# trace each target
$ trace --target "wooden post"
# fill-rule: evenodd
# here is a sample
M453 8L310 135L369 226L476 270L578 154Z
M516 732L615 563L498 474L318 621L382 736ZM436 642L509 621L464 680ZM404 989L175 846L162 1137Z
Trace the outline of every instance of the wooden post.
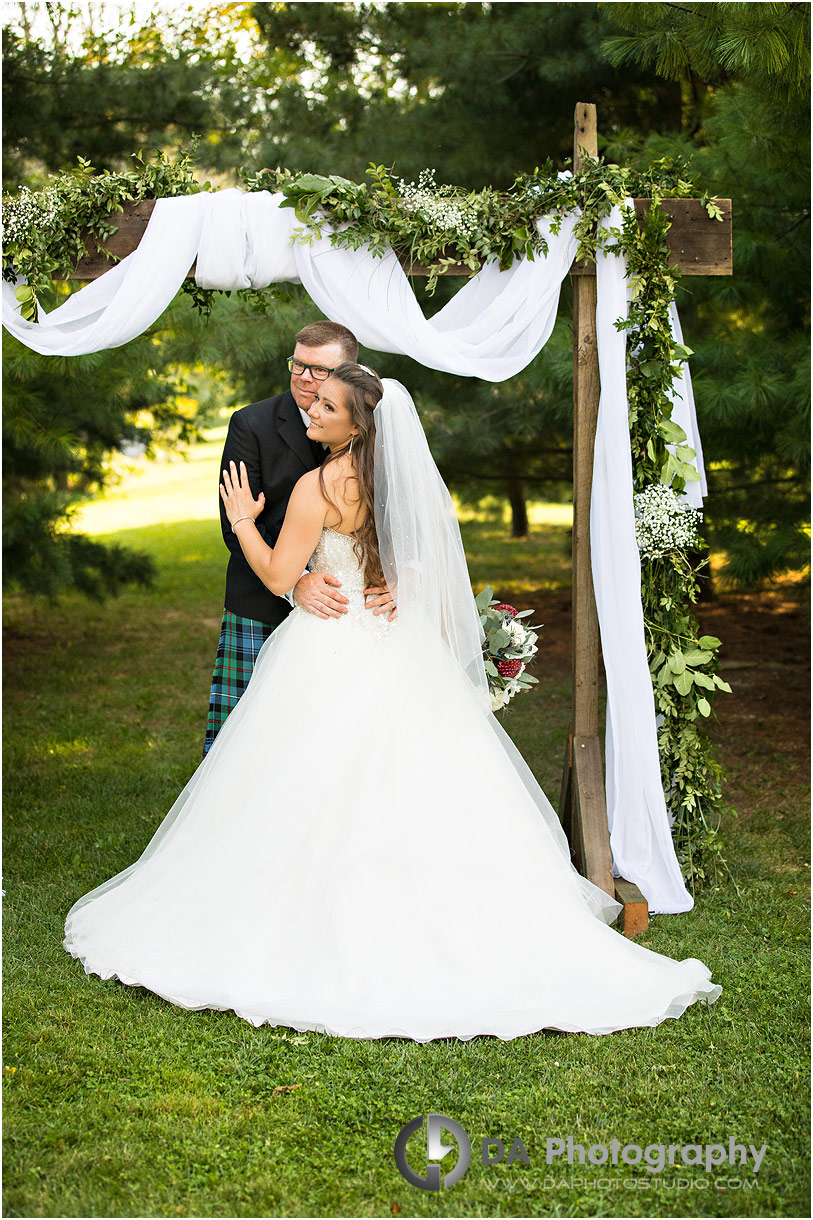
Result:
M568 735L559 809L559 815L581 874L624 904L623 929L628 936L648 925L648 906L641 892L628 881L617 889L613 877L598 717L599 629L592 578L590 534L590 506L594 449L600 390L596 324L597 286L595 263L582 263L573 279L573 504L572 563L572 719ZM595 104L578 103L575 110L574 173L583 165L584 156L597 157L597 125Z

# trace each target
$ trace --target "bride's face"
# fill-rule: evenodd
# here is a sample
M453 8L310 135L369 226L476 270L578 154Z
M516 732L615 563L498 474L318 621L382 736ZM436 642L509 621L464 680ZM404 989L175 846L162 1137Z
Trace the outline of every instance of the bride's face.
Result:
M317 383L317 389L313 401L307 411L311 421L307 431L308 437L326 444L332 449L342 449L357 431L352 419L348 404L350 389L343 382L330 376L324 381Z

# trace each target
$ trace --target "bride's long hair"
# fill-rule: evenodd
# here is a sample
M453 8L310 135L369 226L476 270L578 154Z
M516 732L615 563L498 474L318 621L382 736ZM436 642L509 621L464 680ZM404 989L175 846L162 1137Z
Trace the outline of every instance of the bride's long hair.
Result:
M359 562L364 564L364 577L366 586L381 587L385 585L375 524L374 505L374 460L375 438L374 410L383 395L383 386L377 374L358 363L346 362L336 367L331 375L348 387L347 405L357 433L346 446L328 455L323 462L319 474L321 491L327 501L339 510L325 489L324 468L338 458L350 452L358 487L358 503L364 514L362 523L352 533L355 551Z

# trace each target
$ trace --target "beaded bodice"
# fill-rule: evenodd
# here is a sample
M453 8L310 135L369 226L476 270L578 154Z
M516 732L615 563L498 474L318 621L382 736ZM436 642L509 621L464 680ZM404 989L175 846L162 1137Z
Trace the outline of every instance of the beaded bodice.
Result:
M365 586L363 566L359 563L354 546L354 538L325 526L310 562L310 571L327 573L337 577L341 582L340 592L349 600L348 612L339 621L351 621L384 634L392 627L385 615L376 615L365 606L364 590Z

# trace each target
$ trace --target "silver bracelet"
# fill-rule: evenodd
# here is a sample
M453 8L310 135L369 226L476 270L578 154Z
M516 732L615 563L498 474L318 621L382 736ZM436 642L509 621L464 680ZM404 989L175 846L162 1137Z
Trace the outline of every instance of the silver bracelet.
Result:
M254 520L254 518L250 515L246 515L242 517L235 520L232 524L232 532L235 532L235 526L240 522L247 519Z

